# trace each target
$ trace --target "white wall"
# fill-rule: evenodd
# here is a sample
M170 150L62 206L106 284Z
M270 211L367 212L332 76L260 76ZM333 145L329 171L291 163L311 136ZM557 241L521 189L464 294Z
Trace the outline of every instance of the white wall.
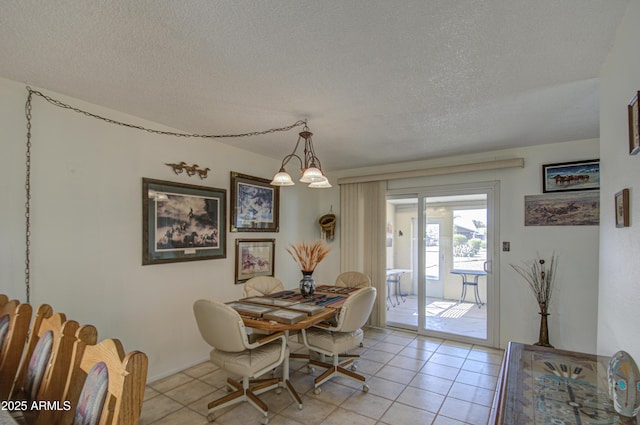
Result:
M228 233L227 258L223 259L141 266L142 177L230 189L230 170L270 179L281 162L209 140L195 140L155 135L109 124L52 106L39 97L34 97L32 167L31 303L35 306L45 302L82 324L91 323L98 328L100 338L115 337L121 339L127 351L138 349L149 355L149 380L153 380L208 358L208 348L199 335L193 318L192 305L197 298L211 298L225 301L241 297L242 285L234 285L235 238L276 238L275 274L289 287L297 285L301 275L285 250L289 243L319 237L317 218L326 211L320 209L318 192L301 185L281 189L280 233ZM0 181L3 196L0 208L0 292L25 302L24 278L25 244L25 167L26 123L24 108L27 92L23 84L0 78ZM43 90L46 94L77 107L125 122L161 129L160 125ZM165 164L180 161L211 168L207 180L175 174ZM325 280L335 279L335 271L321 264L316 275Z
M598 336L597 349L599 354L610 355L619 350L625 350L640 362L640 340L637 328L640 321L640 284L638 280L640 249L640 217L638 207L640 203L640 155L630 156L628 152L628 131L627 106L632 97L640 88L640 51L636 42L640 36L640 0L632 0L619 28L615 44L601 73L601 118L600 122L602 179L601 201L605 206L601 214L600 240L601 244ZM613 200L615 193L625 188L630 189L630 228L615 228Z
M525 167L512 169L390 181L389 189L431 186L500 180L500 241L511 241L511 252L501 252L499 257L500 301L499 345L505 347L510 340L531 343L538 341L539 317L536 302L528 287L510 266L536 257L537 253L548 257L554 250L559 256L556 292L550 310L550 342L558 348L590 352L595 352L598 299L598 258L599 226L568 226L524 227L524 195L541 194L541 164L599 158L599 140L584 140L556 144L408 163L341 171L332 174L330 178L364 175L387 172L413 170L424 168L520 157L525 158Z

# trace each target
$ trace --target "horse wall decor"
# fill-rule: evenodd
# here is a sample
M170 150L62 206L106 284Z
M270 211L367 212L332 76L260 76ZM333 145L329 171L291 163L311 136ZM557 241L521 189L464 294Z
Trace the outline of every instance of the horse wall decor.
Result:
M194 164L189 167L186 162L182 161L178 163L165 163L165 165L171 167L174 173L178 175L186 171L186 173L189 177L193 176L197 174L201 179L207 178L208 171L210 171L210 168L198 168L199 166L198 164Z

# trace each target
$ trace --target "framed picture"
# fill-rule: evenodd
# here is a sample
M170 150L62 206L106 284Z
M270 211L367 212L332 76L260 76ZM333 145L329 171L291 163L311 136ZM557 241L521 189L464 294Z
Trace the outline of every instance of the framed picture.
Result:
M143 178L142 202L143 206L143 265L222 258L226 258L226 190Z
M235 172L231 172L231 223L230 230L233 232L279 232L279 187L270 185L270 180L241 174Z
M256 276L274 276L275 239L236 239L235 269L235 275L236 283L244 283L249 279Z
M525 226L548 226L577 225L599 225L600 199L600 191L592 191L590 192L564 193L525 196Z
M628 106L629 139L629 154L634 155L640 152L640 110L638 102L640 92L637 92L631 101Z
M620 228L623 227L630 227L629 200L629 189L623 189L623 190L615 194L615 207L616 227Z
M542 165L543 193L590 190L599 190L600 186L600 172L599 158L594 160L578 161Z

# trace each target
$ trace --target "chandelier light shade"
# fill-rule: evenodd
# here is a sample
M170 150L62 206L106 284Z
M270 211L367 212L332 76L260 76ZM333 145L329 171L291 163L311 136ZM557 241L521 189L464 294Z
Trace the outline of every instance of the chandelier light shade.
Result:
M295 184L290 175L286 172L285 167L292 158L296 158L300 163L300 171L302 175L299 181L303 183L307 183L312 188L325 188L332 187L327 178L322 171L321 164L315 153L312 140L312 134L309 130L305 121L305 125L299 136L293 151L284 158L279 172L275 174L270 184L276 186L290 186ZM303 153L304 161L296 152L300 145L304 139L304 149Z

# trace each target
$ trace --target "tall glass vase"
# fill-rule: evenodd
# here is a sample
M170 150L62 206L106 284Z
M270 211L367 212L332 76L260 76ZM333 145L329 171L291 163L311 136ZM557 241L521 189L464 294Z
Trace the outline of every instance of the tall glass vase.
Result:
M539 340L534 345L546 347L555 348L549 343L548 326L548 318L549 314L547 312L547 307L545 303L540 303L540 313L541 317L539 335Z
M315 291L316 285L315 281L312 276L313 272L302 271L303 277L300 281L299 285L300 293L305 297L311 297Z

